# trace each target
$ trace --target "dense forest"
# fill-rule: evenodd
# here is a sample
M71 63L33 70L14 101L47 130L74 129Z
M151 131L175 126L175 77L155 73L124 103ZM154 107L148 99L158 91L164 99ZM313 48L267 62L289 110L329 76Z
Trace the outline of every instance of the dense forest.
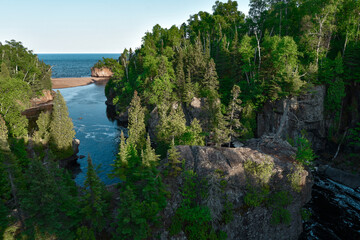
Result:
M39 96L46 90L51 90L51 67L38 60L37 56L14 40L0 45L0 238L39 239L140 239L157 238L157 230L162 227L162 212L170 195L164 179L183 175L182 199L168 230L171 236L183 231L188 239L227 239L226 232L214 230L211 212L206 206L196 203L204 195L202 190L207 184L196 181L195 172L182 172L183 164L175 145L186 145L228 147L237 139L245 141L256 136L256 115L265 103L292 97L306 92L316 85L326 85L325 114L330 124L327 135L330 143L342 143L346 132L348 137L344 144L355 150L360 144L359 88L360 76L360 2L356 0L251 0L249 15L240 12L236 1L224 2L217 1L213 7L213 13L201 12L191 15L187 23L166 29L158 25L144 35L141 47L135 50L125 49L118 60L104 59L93 67L109 67L114 74L107 84L105 93L118 113L128 112L129 136L126 140L122 133L118 154L114 162L112 176L123 180L116 187L116 191L111 191L100 181L89 155L87 175L84 187L76 186L69 173L59 166L60 162L73 154L72 142L75 135L65 102L60 92L54 93L53 110L43 112L32 122L21 113L30 106L30 100ZM306 138L299 136L297 161L306 166L313 160L314 155ZM199 119L186 117L189 106L195 99L202 103L203 113ZM232 207L226 200L221 221L225 223L232 219ZM158 115L158 122L154 132L150 134L148 121L155 109ZM159 160L168 158L164 164Z

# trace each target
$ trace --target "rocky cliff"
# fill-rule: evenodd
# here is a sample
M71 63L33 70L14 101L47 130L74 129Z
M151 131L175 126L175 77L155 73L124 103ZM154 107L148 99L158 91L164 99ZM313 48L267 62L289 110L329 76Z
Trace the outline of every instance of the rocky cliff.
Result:
M91 76L94 77L108 77L108 78L112 77L113 73L112 73L111 69L105 67L99 68L93 68L95 67L91 68Z
M164 211L165 221L164 229L169 229L176 213L184 198L181 193L184 183L184 171L192 170L197 175L197 183L206 181L206 197L198 200L198 204L209 207L211 214L213 227L216 232L220 230L226 232L228 239L297 239L302 231L301 208L311 197L312 177L310 173L297 165L294 161L295 149L286 142L274 138L264 137L260 139L254 139L248 142L247 147L237 148L222 148L191 146L177 146L178 151L184 162L182 172L176 177L169 177L165 179L171 194L167 207ZM255 189L259 188L260 181L269 191L266 196L257 206L250 204L244 200ZM288 223L273 223L280 208L291 215ZM161 230L161 239L187 239L184 231L172 237L168 230ZM291 201L280 207L276 196L289 194ZM222 215L228 206L232 206L231 211L233 215L232 220L224 222ZM268 166L265 171L262 167Z
M50 111L52 110L53 102L52 103L54 96L55 92L50 90L43 90L41 96L34 98L33 97L30 101L30 107L26 109L22 112L22 115L24 115L29 119L37 119L38 115L43 111Z
M292 139L296 139L302 130L306 130L308 139L313 143L314 150L323 150L326 142L326 134L324 114L324 105L326 90L325 86L315 86L306 94L296 97L266 103L261 112L257 116L257 136L270 135L275 135L283 139L291 138Z

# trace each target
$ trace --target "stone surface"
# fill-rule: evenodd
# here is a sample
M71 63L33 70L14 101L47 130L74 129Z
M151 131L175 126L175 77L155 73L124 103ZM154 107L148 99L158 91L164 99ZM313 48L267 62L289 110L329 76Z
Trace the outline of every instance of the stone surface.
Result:
M360 188L360 176L358 175L353 174L328 166L319 166L319 172L323 174L327 177L335 181L354 189Z
M185 161L184 170L192 170L197 173L198 179L206 179L209 185L208 189L208 199L202 200L201 204L206 204L210 209L215 230L221 230L226 232L229 239L297 239L302 231L302 222L300 212L301 207L311 199L312 175L306 170L301 171L301 190L299 193L294 191L289 183L288 175L294 171L294 161L293 156L296 150L284 141L272 138L263 138L250 141L248 147L236 148L224 148L189 146L176 146L181 157ZM244 200L250 179L246 173L244 167L244 163L249 160L259 163L266 161L270 162L274 164L273 175L269 183L270 188L272 192L283 190L288 192L293 196L293 201L286 208L291 214L291 225L286 225L282 224L278 225L274 225L270 223L272 215L272 209L264 204L258 207L249 207L244 204ZM171 197L166 208L163 213L165 217L164 225L164 231L159 233L166 239L187 239L181 236L168 237L166 230L171 224L171 217L175 215L176 210L180 205L182 200L182 196L180 192L183 182L181 174L175 178L173 177L164 178L171 193ZM233 205L233 209L234 219L228 224L215 220L221 218L220 214L223 207L221 200L224 193L226 194L228 199ZM219 171L223 173L223 179L228 183L224 192L216 190L220 180L218 176Z
M296 139L300 134L302 130L306 130L308 139L312 142L314 150L320 150L324 149L326 141L326 135L324 113L324 102L326 91L325 86L314 86L307 94L296 97L266 103L262 111L257 116L257 136L260 137L263 135L276 135L284 139L289 138Z
M94 77L112 77L113 73L112 73L111 69L104 67L102 68L91 68L91 76Z
M36 107L42 104L48 103L52 101L53 99L54 93L52 91L48 90L42 90L42 95L36 98L30 99L31 107Z

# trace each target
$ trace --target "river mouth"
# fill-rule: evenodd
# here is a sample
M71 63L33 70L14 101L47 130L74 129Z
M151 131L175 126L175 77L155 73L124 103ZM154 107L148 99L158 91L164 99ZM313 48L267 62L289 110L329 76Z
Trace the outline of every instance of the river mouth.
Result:
M113 170L112 164L118 153L119 140L121 131L127 134L127 129L121 126L115 121L111 120L107 117L106 106L105 102L106 98L104 92L105 84L102 83L98 84L92 84L85 86L75 87L71 88L59 89L67 104L69 112L69 115L72 119L76 133L76 138L80 140L79 155L87 156L85 158L79 159L80 169L76 175L75 182L79 185L83 185L86 176L87 162L88 153L91 157L93 162L98 168L98 174L101 180L107 185L119 182L119 179L109 177L109 175Z

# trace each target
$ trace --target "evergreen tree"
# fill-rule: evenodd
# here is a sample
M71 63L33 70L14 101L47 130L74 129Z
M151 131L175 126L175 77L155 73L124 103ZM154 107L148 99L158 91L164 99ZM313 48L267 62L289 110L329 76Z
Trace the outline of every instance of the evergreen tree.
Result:
M142 106L141 105L141 101L139 96L138 95L137 91L135 91L134 94L133 98L130 104L128 121L129 137L127 140L127 143L134 146L138 147L140 149L144 146L145 140L145 135L146 131L145 129L144 114L144 110Z
M186 122L184 114L181 105L175 104L169 107L164 105L158 107L159 111L160 119L159 123L157 127L157 140L161 141L164 143L169 144L174 137L177 142L179 140L180 136L184 134L186 130Z
M146 143L145 148L141 155L142 159L142 165L146 167L152 167L156 166L158 161L159 161L159 157L160 156L156 155L155 150L151 147L151 143L150 136L148 135Z
M21 206L27 216L25 225L28 233L33 234L36 232L43 234L48 234L57 236L60 239L73 239L74 235L74 227L77 226L79 218L79 203L75 184L69 175L64 175L63 170L61 170L52 162L45 163L46 167L40 160L33 160L25 174L23 183L24 185L21 192Z
M177 176L180 171L181 173L182 168L179 166L181 163L180 159L180 155L175 146L174 139L173 139L171 143L170 148L168 151L168 163L170 166L170 171L172 172L169 174L175 177Z
M52 146L52 148L57 155L64 158L72 154L73 154L72 147L72 142L75 136L75 132L73 129L74 127L71 119L69 116L67 107L66 103L59 90L58 90L54 99L53 106L52 116L52 120L50 124L50 139Z
M114 167L113 174L123 180L126 180L125 170L128 166L127 153L127 147L123 131L121 131L120 143L119 152L116 159L114 163Z
M88 223L90 227L95 233L95 235L101 232L104 228L106 224L106 219L109 213L108 208L108 204L105 199L105 195L106 191L105 186L97 175L92 162L90 155L88 155L88 165L86 177L84 184L85 195L83 197L83 203L82 212L84 215L84 220Z
M235 84L231 92L231 97L230 103L228 107L228 114L227 118L229 125L230 140L231 140L231 138L239 136L236 133L236 129L238 129L241 125L239 117L242 109L241 105L242 101L238 99L241 92L240 87L236 85ZM229 143L229 148L230 146L230 141Z

